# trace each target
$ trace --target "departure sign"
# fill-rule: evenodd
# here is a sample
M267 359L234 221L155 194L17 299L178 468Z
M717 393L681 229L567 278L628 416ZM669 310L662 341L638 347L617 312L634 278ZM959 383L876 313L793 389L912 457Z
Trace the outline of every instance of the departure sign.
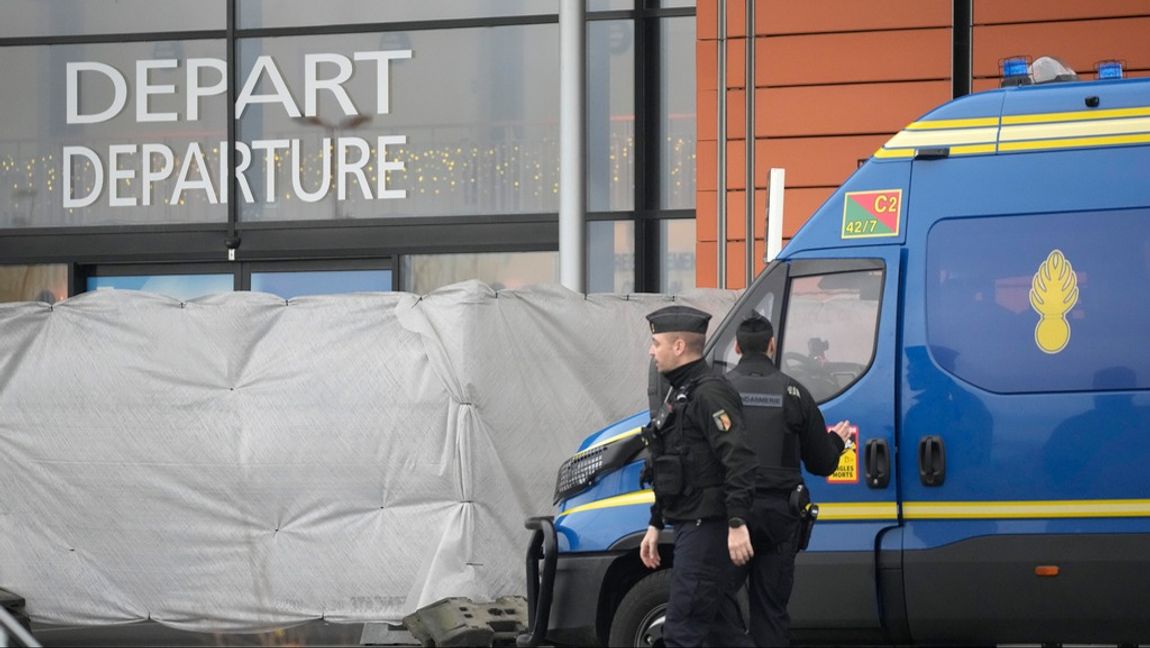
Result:
M887 237L899 236L902 205L902 193L901 189L875 191L849 192L845 194L841 238L845 239Z

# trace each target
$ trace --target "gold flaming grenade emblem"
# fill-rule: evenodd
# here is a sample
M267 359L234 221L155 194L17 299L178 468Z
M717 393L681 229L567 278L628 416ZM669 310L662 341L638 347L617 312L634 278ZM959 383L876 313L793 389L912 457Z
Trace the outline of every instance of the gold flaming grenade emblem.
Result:
M1071 330L1065 315L1073 308L1077 301L1079 293L1076 274L1071 265L1060 250L1055 249L1048 256L1033 276L1032 285L1029 295L1032 307L1041 316L1035 330L1035 340L1038 347L1045 353L1054 354L1063 350L1069 342Z

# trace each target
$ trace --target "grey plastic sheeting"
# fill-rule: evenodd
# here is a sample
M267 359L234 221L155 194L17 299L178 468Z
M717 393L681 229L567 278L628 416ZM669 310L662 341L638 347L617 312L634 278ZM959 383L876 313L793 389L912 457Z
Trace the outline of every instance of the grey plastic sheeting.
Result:
M670 302L667 296L580 295L555 286L495 292L482 283L468 281L422 297L402 292L295 298L241 292L188 301L126 291L96 291L55 304L0 304L0 586L24 597L33 620L52 623L111 624L149 619L190 630L256 630L322 618L336 622L391 622L445 596L484 600L524 592L525 516L549 513L557 468L590 432L646 407L648 330L643 315ZM734 303L735 293L710 289L675 298L720 316Z

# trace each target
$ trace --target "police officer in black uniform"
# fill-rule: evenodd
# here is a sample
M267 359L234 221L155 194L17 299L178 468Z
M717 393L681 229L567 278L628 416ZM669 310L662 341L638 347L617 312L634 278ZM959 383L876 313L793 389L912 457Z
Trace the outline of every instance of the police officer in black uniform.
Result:
M710 314L677 304L648 314L652 335L650 352L657 370L672 384L659 410L644 433L652 454L650 475L656 498L646 535L640 545L640 558L648 568L659 568L658 536L666 521L674 526L675 535L670 597L663 634L666 646L742 645L748 642L730 584L732 564L745 564L751 557L751 542L747 527L730 525L730 520L748 518L751 514L755 457L747 442L738 394L725 379L714 374L701 356Z
M789 642L789 618L787 607L793 584L795 556L799 549L801 518L809 501L800 469L800 461L814 474L823 476L832 474L850 437L848 420L839 423L828 433L823 416L806 388L776 368L771 359L776 352L772 323L757 313L742 322L736 332L736 350L742 355L738 364L726 377L738 391L742 403L749 442L758 459L752 515L746 521L752 539L753 559L747 564L730 568L735 588L749 580L750 630L756 646L786 646Z

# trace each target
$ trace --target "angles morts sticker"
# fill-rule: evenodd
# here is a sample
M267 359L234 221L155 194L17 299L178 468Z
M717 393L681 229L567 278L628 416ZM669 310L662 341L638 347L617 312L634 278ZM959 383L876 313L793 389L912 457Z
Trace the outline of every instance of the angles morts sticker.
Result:
M890 189L873 191L849 192L845 194L841 239L886 237L894 237L899 235L901 221L902 189Z

